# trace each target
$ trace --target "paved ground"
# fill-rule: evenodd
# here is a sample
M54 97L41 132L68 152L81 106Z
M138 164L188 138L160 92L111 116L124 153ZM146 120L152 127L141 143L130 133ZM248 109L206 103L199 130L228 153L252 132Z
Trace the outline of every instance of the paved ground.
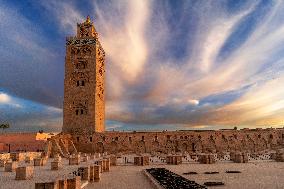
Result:
M117 189L121 188L126 189L149 189L153 187L142 173L142 169L153 167L164 167L176 173L181 175L185 172L194 171L198 173L197 175L193 175L183 176L200 184L202 184L207 181L221 181L225 183L225 186L214 187L210 187L210 189L218 188L219 189L267 189L267 188L280 189L284 189L284 163L276 162L259 162L255 163L248 163L244 164L232 163L220 163L208 165L204 164L191 164L173 165L147 166L143 167L135 166L122 166L112 167L111 172L102 174L102 180L97 183L89 184L86 189L100 188L101 189ZM242 173L229 174L224 172L228 170L240 170ZM213 175L203 174L207 171L218 171L220 174Z
M200 184L202 184L207 181L221 181L225 183L225 186L219 187L210 187L210 189L218 188L227 189L264 189L268 188L279 189L284 189L284 163L267 161L268 162L258 162L242 164L234 163L218 163L209 165L194 163L178 165L168 165L162 164L158 165L144 166L145 167L127 165L111 167L111 171L102 174L100 182L88 184L85 188L88 189L98 188L103 189L149 189L153 188L148 179L143 175L142 170L146 168L155 167L164 167L176 173L181 175L185 172L193 171L199 173L196 175L187 175L186 178L193 180ZM5 172L3 168L0 168L0 189L33 189L35 182L51 181L64 176L68 176L71 172L75 170L80 166L84 165L86 163L82 163L78 166L69 166L67 160L63 160L64 168L58 171L50 171L50 159L46 166L40 167L35 167L35 174L33 180L17 181L15 179L15 172L11 173ZM229 174L224 172L228 170L237 170L243 172L236 174ZM218 171L220 174L212 175L204 174L205 171Z

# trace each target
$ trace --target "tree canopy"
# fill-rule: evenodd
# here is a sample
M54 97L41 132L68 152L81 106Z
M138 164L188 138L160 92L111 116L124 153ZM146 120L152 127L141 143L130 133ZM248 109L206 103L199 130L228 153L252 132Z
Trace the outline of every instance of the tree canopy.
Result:
M0 125L0 129L4 129L3 130L5 129L10 128L10 124L8 123L1 123Z

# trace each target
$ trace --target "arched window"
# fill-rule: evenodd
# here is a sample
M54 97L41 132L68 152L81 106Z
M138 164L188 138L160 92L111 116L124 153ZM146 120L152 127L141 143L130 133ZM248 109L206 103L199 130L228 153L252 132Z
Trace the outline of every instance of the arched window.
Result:
M77 115L79 114L79 110L74 111L76 112L76 116Z

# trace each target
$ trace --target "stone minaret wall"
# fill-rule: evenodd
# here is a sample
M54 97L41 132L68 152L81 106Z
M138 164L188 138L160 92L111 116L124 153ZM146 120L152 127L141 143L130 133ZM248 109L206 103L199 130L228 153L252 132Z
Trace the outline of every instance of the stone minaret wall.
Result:
M64 97L63 120L63 132L73 134L91 134L94 132L103 132L105 129L104 123L105 107L104 89L105 71L105 53L98 39L98 35L93 24L88 17L85 22L77 25L77 33L76 37L68 37L66 40L65 74L64 85Z

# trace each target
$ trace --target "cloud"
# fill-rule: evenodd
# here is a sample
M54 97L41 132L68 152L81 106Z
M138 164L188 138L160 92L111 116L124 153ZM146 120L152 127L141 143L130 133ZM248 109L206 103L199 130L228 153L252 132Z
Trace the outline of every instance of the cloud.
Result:
M43 1L39 2L42 7L47 10L49 16L51 14L53 19L55 19L57 25L60 29L60 30L64 32L75 33L77 27L76 23L80 23L81 21L85 19L86 15L84 17L78 9L76 9L74 1L61 1L52 0L45 2Z
M44 128L47 122L53 125L60 125L60 120L57 116L62 114L61 110L63 93L64 57L64 36L76 33L76 23L84 21L86 14L90 14L93 20L101 42L106 52L106 90L107 100L106 104L107 122L110 128L127 129L132 128L185 128L189 127L198 128L215 128L230 127L237 124L244 127L263 126L270 123L276 127L283 123L280 118L284 116L283 93L283 73L284 31L283 12L284 4L281 0L270 2L257 0L248 2L230 3L226 1L180 1L176 4L172 1L94 1L78 6L77 1L63 1L59 2L53 0L46 2L32 2L33 6L38 8L41 12L41 17L45 19L44 26L39 25L22 13L15 10L10 6L0 7L1 21L0 39L5 40L5 48L0 48L0 52L4 58L0 64L4 66L0 71L4 79L0 81L0 86L15 96L48 105L42 110L51 121L47 121L45 116L39 121ZM36 114L24 120L30 124ZM13 30L14 25L18 25L18 30Z
M143 75L143 71L148 61L148 51L149 47L147 43L145 32L148 26L148 22L151 10L151 1L114 1L103 3L94 1L93 5L94 9L94 15L98 16L94 21L97 30L98 30L101 42L107 54L107 62L106 66L107 72L107 81L113 81L111 82L107 82L107 91L111 91L111 93L107 93L107 99L111 101L126 98L125 93L130 87L137 84Z
M8 2L2 2L0 8L1 15L0 26L1 27L0 36L1 44L0 49L1 59L0 63L2 64L0 71L1 78L0 83L0 87L10 92L14 95L40 102L40 103L49 104L54 106L58 106L60 101L60 94L61 90L58 90L58 86L62 87L63 79L57 76L62 75L63 65L57 64L58 55L55 49L51 48L52 39L48 39L40 25L27 18L17 9L15 9L14 5L8 5Z
M2 121L9 122L11 125L10 131L37 131L43 129L46 131L60 131L62 126L62 109L44 105L39 103L13 96L7 93L0 92L0 111L1 109L0 119L2 123Z
M252 102L256 99L261 100L261 95L256 93L257 89L253 86L256 84L262 88L265 83L281 76L280 70L282 69L280 61L277 57L281 59L280 52L283 52L283 36L281 36L283 23L280 18L284 16L279 12L284 4L279 2L267 5L259 5L262 3L257 1L251 4L247 4L234 15L230 15L224 7L213 4L208 5L209 9L213 10L208 17L202 13L198 16L202 17L195 23L195 27L204 30L195 36L194 45L188 44L187 48L192 50L188 59L158 58L154 59L156 62L144 68L144 73L148 75L151 80L151 84L143 92L145 98L131 101L128 106L123 103L117 103L117 106L124 104L124 111L120 113L125 118L121 119L118 111L114 117L111 107L109 111L112 117L123 122L156 124L165 123L187 124L189 127L196 124L221 125L245 124L249 123L254 125L253 121L266 115L264 109L273 117L283 108L281 104L275 105L280 99L282 94L272 93L274 87L271 86L266 92L270 95L275 94L271 97L267 97L272 101L268 104L263 104L263 109L257 114L253 110L250 114L251 109L259 107L260 103L252 103L250 108L235 108L229 105L239 101L243 102L247 92L253 94L248 101ZM170 48L171 43L167 38L181 31L170 30L166 18L162 18L158 24L161 29L166 28L156 35L160 41L167 41ZM233 41L236 37L240 38L244 41L230 51L224 59L217 57L228 49L223 49L224 45ZM248 33L246 38L237 32L238 28L248 24L252 18L255 23ZM256 19L260 7L266 7L267 11L261 21ZM203 101L210 96L222 94L218 99L214 99L209 103L204 103L200 106L199 101ZM165 43L154 43L155 49L162 48ZM279 85L279 92L283 90ZM141 78L146 83L147 79ZM146 116L144 110L148 110ZM235 91L232 95L230 91ZM197 106L188 106L188 104ZM151 36L152 40L155 36ZM276 25L275 20L278 21Z
M238 23L254 9L255 5L250 5L248 8L235 15L231 15L223 10L218 8L219 13L213 20L212 17L206 19L210 20L203 21L205 26L201 26L202 30L201 35L200 33L198 38L199 46L198 50L200 51L199 55L192 60L198 61L199 69L203 72L208 72L216 61L218 54L228 38L237 26ZM217 15L213 15L213 17Z
M10 98L7 94L3 93L0 93L0 103L6 103L10 102Z
M188 102L189 104L198 105L199 104L199 100L193 99L189 99Z
M1 105L3 106L7 105L11 107L18 108L22 108L22 106L18 103L16 102L18 101L13 100L13 98L7 94L2 92L0 92L0 107Z

